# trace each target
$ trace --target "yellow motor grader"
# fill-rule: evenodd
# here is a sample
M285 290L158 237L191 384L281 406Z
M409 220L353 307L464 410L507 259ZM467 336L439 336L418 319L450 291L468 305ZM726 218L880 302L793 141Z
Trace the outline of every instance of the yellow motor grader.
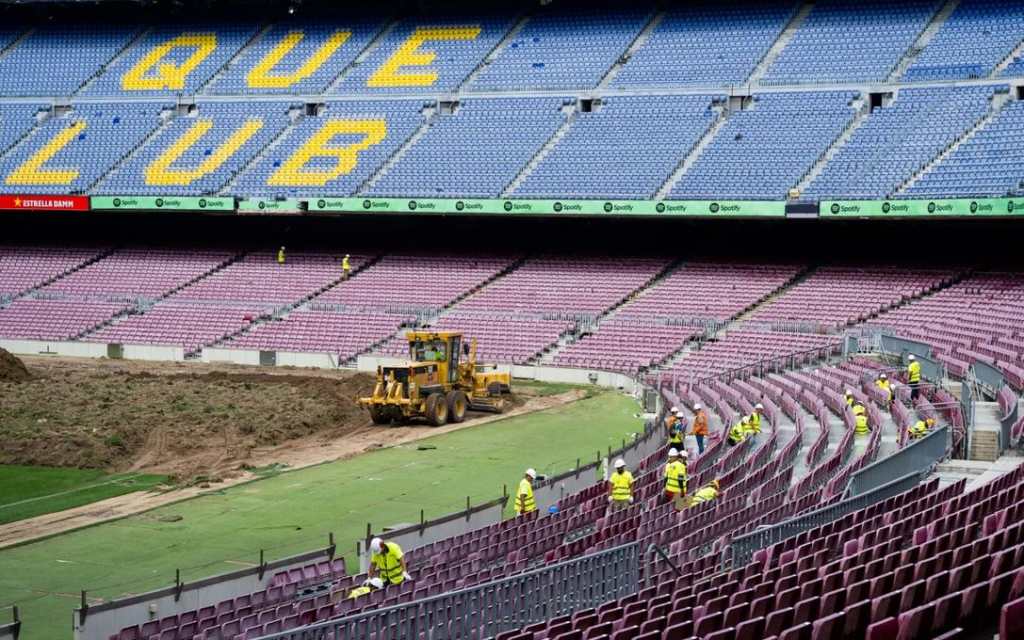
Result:
M505 410L506 395L511 393L511 374L506 372L499 372L494 364L476 364L476 341L466 344L461 333L440 331L409 331L407 335L409 346L409 361L396 366L378 366L377 379L372 396L359 398L356 403L367 408L375 425L423 418L433 426L462 422L468 409L500 413Z

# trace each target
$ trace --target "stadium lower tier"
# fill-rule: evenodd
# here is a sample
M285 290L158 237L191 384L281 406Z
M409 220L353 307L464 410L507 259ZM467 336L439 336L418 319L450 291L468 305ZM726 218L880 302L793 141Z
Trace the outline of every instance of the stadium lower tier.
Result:
M633 506L609 510L606 483L600 482L558 500L554 515L518 517L404 551L412 579L359 597L347 597L367 576L347 573L343 562L321 562L268 576L266 588L121 629L111 640L245 640L278 634L466 589L629 543L665 548L675 567L645 565L646 580L633 595L496 635L502 640L667 639L711 638L715 640L880 638L931 639L955 630L986 631L1000 614L1002 628L1017 628L1024 587L1024 537L1020 502L1024 494L1024 467L969 490L964 480L941 486L937 479L764 548L730 568L719 565L724 552L742 535L839 501L852 474L909 444L894 433L904 430L909 413L930 417L949 429L963 429L956 409L936 409L944 400L942 389L927 389L915 400L904 385L892 402L873 393L874 375L885 369L877 360L853 358L836 365L818 366L732 381L678 386L665 391L664 400L690 410L699 402L709 410L712 428L708 449L690 452L689 493L717 479L721 490L714 500L679 511L665 497L664 452L661 446L634 466ZM724 439L738 412L751 412L755 403L764 403L762 432L729 449ZM842 395L848 388L866 406L873 428L869 436L855 436L855 416ZM459 632L475 637L471 617L458 616ZM312 635L328 633L329 626L310 629ZM423 619L424 628L440 623Z
M160 346L181 349L180 357L198 357L208 348L329 355L336 362L350 362L362 354L405 355L404 329L421 326L460 331L478 340L480 358L501 363L558 365L628 372L658 369L683 380L696 380L789 354L819 354L838 349L848 328L883 330L929 343L936 358L955 374L964 375L971 362L981 360L1001 370L1010 380L1024 380L1024 273L874 266L730 263L660 257L605 258L472 254L441 256L429 253L379 254L351 249L348 274L341 268L346 250L284 250L210 249L191 251L137 247L56 248L0 246L0 339ZM742 316L742 320L722 337L717 328Z

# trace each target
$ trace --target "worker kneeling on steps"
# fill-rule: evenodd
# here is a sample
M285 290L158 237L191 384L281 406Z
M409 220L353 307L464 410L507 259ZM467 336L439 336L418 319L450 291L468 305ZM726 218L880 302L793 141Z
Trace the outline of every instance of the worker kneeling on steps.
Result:
M908 435L911 439L920 439L927 435L929 431L935 424L936 420L932 418L928 418L923 420L919 420L907 429Z
M727 440L728 446L735 446L744 440L751 431L749 416L743 416L742 420L731 428L728 434Z
M690 501L690 507L712 501L718 497L720 488L720 484L718 480L712 480L709 484L699 489L693 496Z
M632 493L632 488L634 483L634 479L632 475L626 468L624 460L620 458L615 461L614 466L614 472L610 475L609 482L609 501L613 510L619 510L628 507L634 500Z
M408 573L402 550L395 542L385 542L380 538L374 538L370 543L371 556L368 574L370 579L379 577L385 585L398 585L411 577Z

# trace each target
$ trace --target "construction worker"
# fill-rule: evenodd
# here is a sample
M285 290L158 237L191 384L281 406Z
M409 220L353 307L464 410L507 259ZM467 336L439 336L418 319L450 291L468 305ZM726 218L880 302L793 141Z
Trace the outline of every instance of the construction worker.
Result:
M712 480L709 484L703 487L696 492L692 498L691 502L691 506L711 501L717 498L719 493L720 485L719 480Z
M855 399L852 390L848 389L845 392L844 397L846 404L851 407L855 404Z
M870 432L866 410L863 405L858 402L858 403L854 405L853 411L855 419L855 433L858 435L864 435Z
M410 579L402 550L397 543L384 541L380 538L374 538L370 545L371 555L368 576L371 580L379 577L383 585L399 585L404 581Z
M632 504L634 499L632 493L632 488L634 483L634 479L632 475L626 468L624 460L620 458L614 462L614 467L615 471L610 475L609 482L609 500L613 510L617 510L625 508Z
M747 430L747 435L755 435L760 434L761 430L760 426L764 409L763 404L757 403L754 408L754 410L749 417L749 424Z
M668 437L667 442L668 448L680 450L683 448L684 428L681 413L677 407L672 407L669 415L666 419L666 425Z
M891 406L893 401L894 396L892 386L885 373L880 373L874 384L885 393L888 405Z
M924 437L935 424L935 419L932 418L928 418L924 420L919 420L914 424L907 428L907 432L910 439L919 439Z
M696 403L693 408L694 412L694 419L692 431L697 443L699 454L704 454L704 447L705 438L708 434L707 414L703 409L701 403Z
M342 260L343 282L349 278L351 270L350 259L350 255L346 253Z
M748 416L743 416L740 422L733 426L728 433L727 442L730 446L735 446L744 440L748 433L750 420Z
M276 259L279 265L284 265L286 260L286 250L285 246L281 246L278 251Z
M864 405L859 400L855 400L851 408L852 412L855 416L866 415L866 409Z
M918 397L919 393L919 387L921 379L921 366L914 354L909 354L908 359L909 363L907 369L908 382L911 389L911 402L915 401Z
M515 500L515 511L517 515L525 515L536 511L536 507L533 490L533 482L537 476L536 471L532 468L528 468L525 472L523 479L520 481Z
M685 495L687 479L687 472L685 464L681 459L685 452L682 455L677 449L670 449L669 454L668 461L664 468L665 488L664 495L671 502L678 496Z

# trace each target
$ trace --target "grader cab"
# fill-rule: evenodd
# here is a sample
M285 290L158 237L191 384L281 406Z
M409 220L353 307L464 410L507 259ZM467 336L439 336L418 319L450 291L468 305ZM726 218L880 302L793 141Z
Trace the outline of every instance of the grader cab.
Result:
M412 331L407 333L409 345L409 361L400 365L378 367L376 382L372 396L357 399L358 404L367 408L375 425L423 418L433 426L462 422L468 409L501 413L505 408L505 396L511 392L511 374L497 371L496 365L476 364L476 342L466 343L459 332Z

